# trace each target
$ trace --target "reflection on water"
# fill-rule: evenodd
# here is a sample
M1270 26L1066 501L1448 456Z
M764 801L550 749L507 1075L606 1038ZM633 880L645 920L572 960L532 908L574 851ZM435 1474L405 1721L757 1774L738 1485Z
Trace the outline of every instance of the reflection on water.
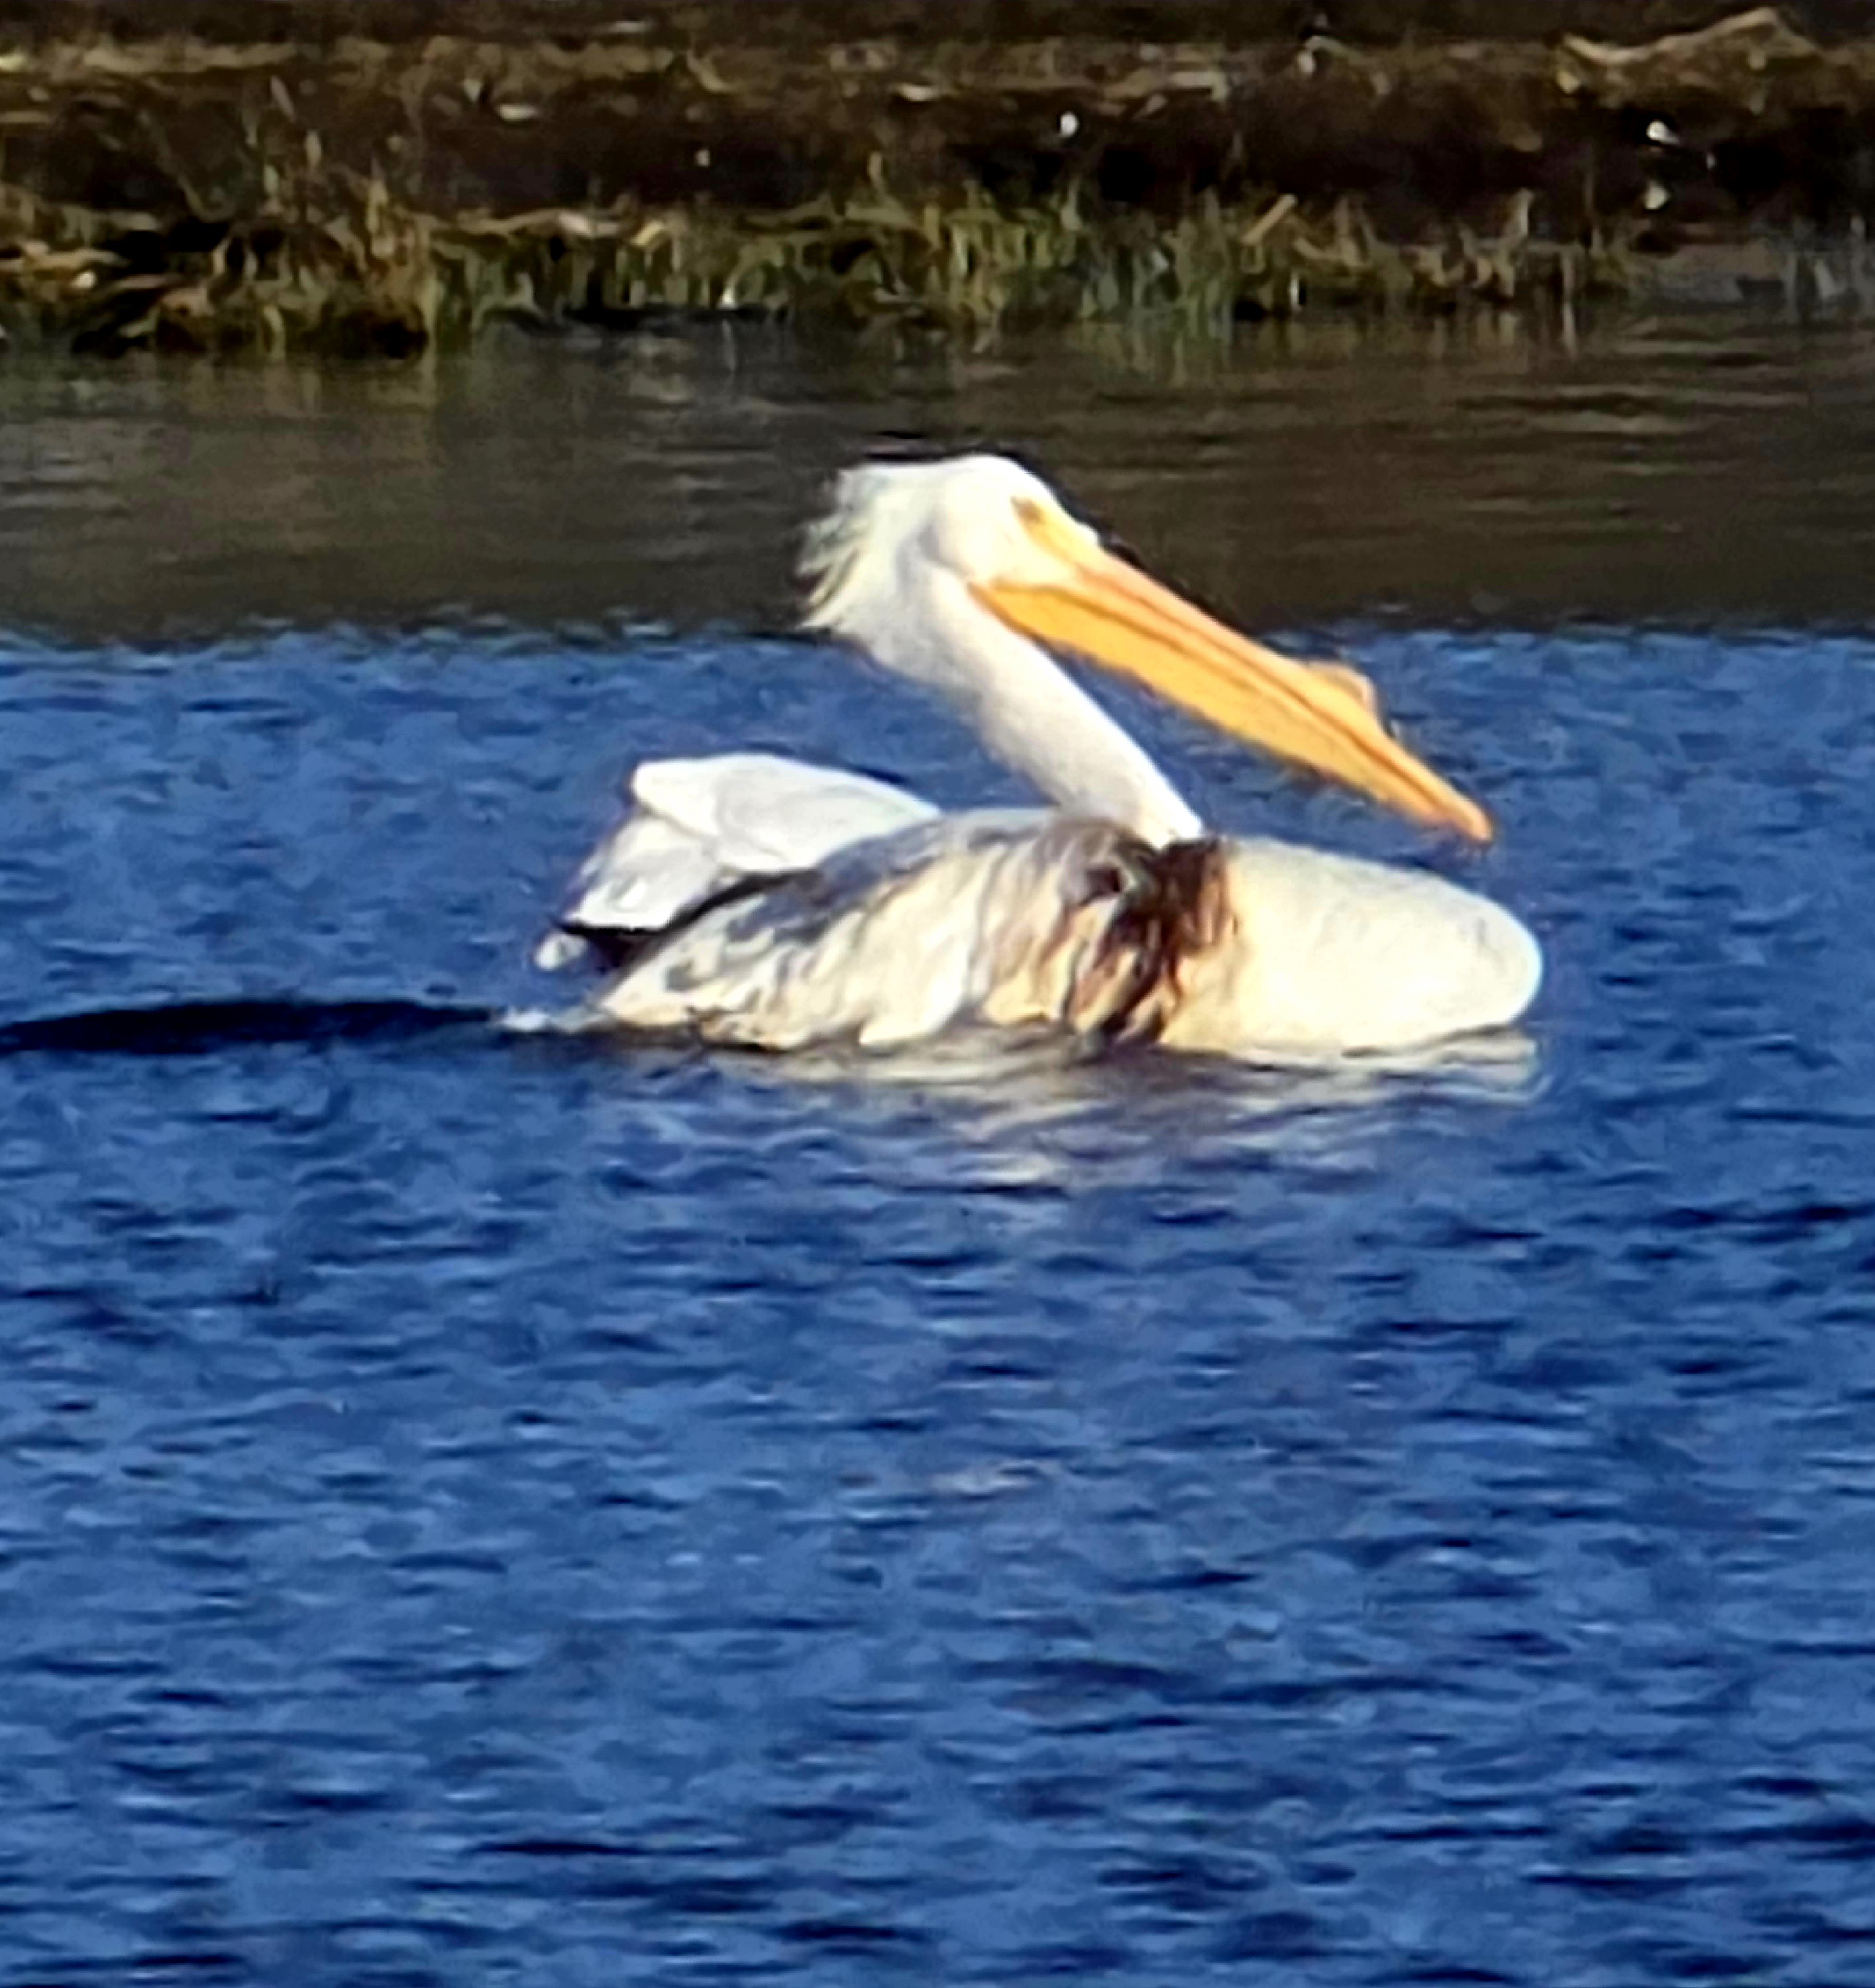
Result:
M1122 337L975 355L808 346L745 330L596 348L532 343L441 366L329 372L149 366L0 374L0 539L15 620L98 635L221 630L235 619L411 622L491 613L535 624L775 626L789 614L789 566L804 514L834 468L877 448L985 444L1025 451L1160 566L1258 624L1295 627L1385 610L1433 620L1860 617L1870 609L1867 465L1875 457L1867 331L1727 317L1617 322L1565 343L1508 320L1417 329L1288 326L1225 353Z
M1273 1153L1296 1165L1352 1153L1387 1124L1388 1107L1405 1097L1421 1109L1436 1100L1473 1107L1514 1106L1534 1098L1542 1080L1539 1046L1522 1031L1508 1030L1400 1055L1343 1059L1336 1063L1259 1067L1144 1051L1092 1058L1053 1040L1014 1045L971 1035L884 1054L725 1057L748 1082L787 1089L803 1085L833 1090L840 1107L877 1126L941 1124L948 1138L947 1167L970 1163L972 1178L1086 1183L1091 1177L1117 1182L1157 1175L1169 1149L1191 1159ZM629 1043L613 1043L613 1053L632 1057Z
M0 1036L0 1976L12 1982L566 1988L632 1980L1421 1983L1850 1982L1869 1940L1875 1586L1870 1571L1874 938L1875 642L1840 625L1867 610L1865 347L1855 334L1686 321L1544 347L1268 350L1182 374L1140 350L901 363L747 343L518 353L453 373L301 376L194 369L0 374L0 531L16 632L0 644L0 1021L127 1010L131 1018ZM1435 760L1492 803L1503 840L1481 855L1439 849L1126 700L1208 817L1447 867L1530 919L1552 962L1528 1041L1475 1045L1430 1068L1286 1072L971 1046L867 1070L501 1030L485 1018L549 999L525 951L632 757L738 743L856 760L956 803L1012 790L907 688L762 628L785 611L785 539L816 477L865 442L981 434L1025 441L1152 556L1264 626L1328 620Z

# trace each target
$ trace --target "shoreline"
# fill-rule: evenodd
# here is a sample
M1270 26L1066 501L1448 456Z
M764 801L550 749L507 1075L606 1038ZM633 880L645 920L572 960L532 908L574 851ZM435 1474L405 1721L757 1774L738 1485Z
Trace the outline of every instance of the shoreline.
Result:
M660 4L595 28L585 0L464 7L478 34L418 34L427 0L242 8L272 39L19 31L0 0L0 324L10 340L96 350L405 353L468 343L495 322L628 330L663 318L733 314L914 329L979 340L1001 328L1154 317L1204 336L1248 320L1328 311L1567 310L1593 296L1686 295L1716 303L1772 291L1808 306L1875 303L1866 218L1875 205L1875 40L1817 39L1770 8L1725 16L1674 0L1630 12L1704 23L1640 42L1587 36L1360 43L1314 30L1282 38L1148 43L1111 32L1028 39L825 39L801 24L904 15L889 0L796 0L762 15L765 38L710 39L721 0ZM71 1L39 11L39 28L123 15ZM1102 0L1078 14L1110 28L1153 9ZM1154 17L1201 23L1218 0L1167 0ZM1410 0L1394 13L1465 15L1468 0ZM1004 22L1047 20L1058 0L1023 0ZM219 0L183 13L210 25Z

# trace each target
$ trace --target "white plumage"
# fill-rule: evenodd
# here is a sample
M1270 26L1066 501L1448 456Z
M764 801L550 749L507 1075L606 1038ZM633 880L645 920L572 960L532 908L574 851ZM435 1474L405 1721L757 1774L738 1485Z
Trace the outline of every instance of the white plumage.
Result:
M535 947L535 963L550 970L608 947L608 941L662 931L723 889L748 878L813 867L843 847L934 817L937 808L914 794L860 775L761 753L644 762L630 776L629 814L591 852L577 874L560 921Z
M1029 473L993 457L849 472L809 546L810 620L944 695L1002 760L1026 776L1064 812L938 814L917 796L861 776L754 753L644 763L632 776L633 811L582 867L569 908L535 957L551 966L591 950L617 970L590 1005L593 1019L780 1050L843 1040L875 1048L927 1040L962 1024L1065 1030L1086 1040L1153 1040L1180 1050L1282 1060L1410 1048L1515 1021L1535 996L1542 970L1536 942L1508 911L1434 877L1264 840L1216 840L1146 753L1038 645L1061 647L1145 682L1216 725L1420 818L1488 840L1488 818L1390 735L1367 681L1344 665L1296 662L1238 636L1112 556Z
M599 996L593 1006L617 1022L644 1029L693 1029L712 1040L785 1050L842 1040L875 1049L927 1039L960 1023L980 1021L1004 1026L1065 1023L1085 1033L1094 1028L1093 961L1122 904L1116 853L1132 840L1108 824L1025 814L968 813L947 817L847 848L817 868L714 907L652 950Z

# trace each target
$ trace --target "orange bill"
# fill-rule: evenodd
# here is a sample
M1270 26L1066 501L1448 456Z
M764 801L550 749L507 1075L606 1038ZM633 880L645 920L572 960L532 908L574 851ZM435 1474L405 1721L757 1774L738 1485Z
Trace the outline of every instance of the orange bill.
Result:
M979 585L977 597L1004 621L1035 641L1073 653L1141 683L1221 730L1302 767L1342 782L1417 821L1454 829L1480 843L1492 838L1490 816L1393 737L1383 721L1372 685L1349 665L1302 662L1284 656L1231 630L1099 546L1082 528L1035 505L1023 506L1023 522L1032 536L1066 566L1063 578L1046 585Z

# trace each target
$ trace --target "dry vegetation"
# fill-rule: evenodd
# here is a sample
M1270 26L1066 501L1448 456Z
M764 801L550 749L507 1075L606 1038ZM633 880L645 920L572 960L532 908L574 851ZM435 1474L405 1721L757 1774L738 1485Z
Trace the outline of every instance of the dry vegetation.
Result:
M623 32L577 41L280 43L68 40L0 51L0 309L12 336L67 339L95 349L406 350L468 340L493 319L630 326L650 314L734 312L927 326L980 336L1005 324L1158 315L1196 331L1312 308L1437 309L1563 299L1644 282L1650 252L1755 228L1853 233L1875 199L1875 44L1820 47L1765 9L1631 48L1585 41L1359 50L1323 39L1240 49L1052 41L998 47L863 42L717 49Z

